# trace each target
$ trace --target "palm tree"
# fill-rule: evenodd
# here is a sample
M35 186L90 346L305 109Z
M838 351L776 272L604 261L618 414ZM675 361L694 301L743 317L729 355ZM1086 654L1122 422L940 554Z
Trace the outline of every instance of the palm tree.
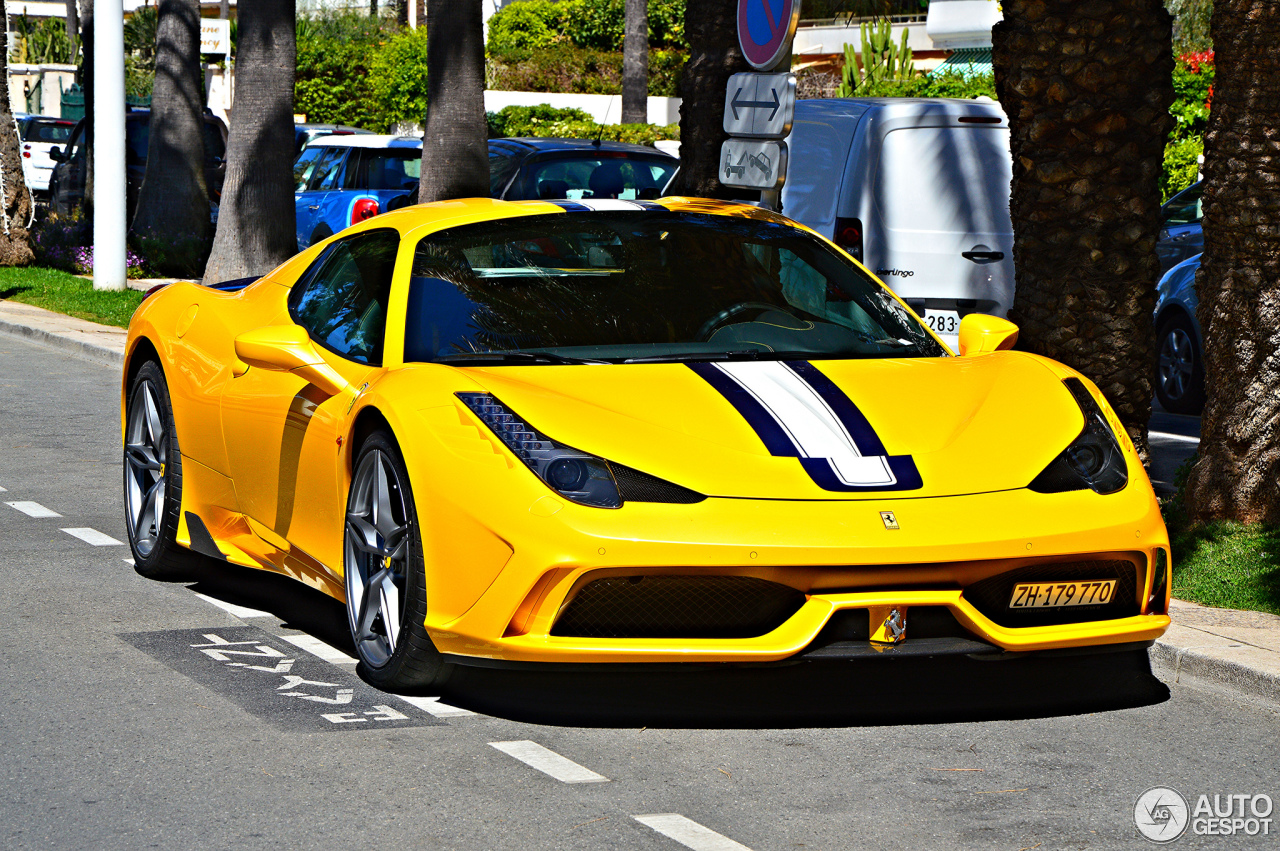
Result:
M200 0L160 0L156 38L156 73L153 91L146 167L131 231L173 243L192 241L206 247L212 231L204 169L206 153L204 145L203 94L200 69ZM190 274L186 268L161 269L167 274Z
M648 0L625 0L625 29L623 49L622 88L622 124L647 123L648 70Z
M1199 454L1186 485L1186 504L1192 520L1226 519L1280 523L1280 202L1276 190L1275 130L1280 126L1280 57L1273 48L1280 33L1280 6L1267 0L1215 0L1210 26L1215 50L1216 79L1206 140L1204 210L1204 254L1196 282L1199 321L1204 334L1206 403L1202 418Z
M671 193L716 198L742 197L742 190L728 190L718 180L721 145L727 137L723 130L725 90L732 73L751 70L738 47L736 15L737 0L688 0L685 13L685 32L689 47L689 57L682 72L681 83L682 104L680 109L681 167Z
M1161 198L1158 183L1165 143L1173 121L1168 112L1172 99L1171 17L1160 0L1118 0L1084 3L1073 0L1004 0L1004 20L993 29L993 55L999 99L1009 117L1014 168L1011 201L1014 229L1015 301L1008 317L1021 327L1019 347L1064 362L1093 379L1114 406L1129 437L1145 459L1155 357L1152 317L1159 266L1155 251Z
M32 200L24 179L15 122L11 111L8 69L8 32L0 33L0 56L4 56L0 77L0 191L0 266L27 265L33 258L27 227L32 208Z
M490 194L487 146L487 124L484 107L484 41L480 0L428 0L428 109L425 125L419 199L424 202L466 197L486 197Z
M264 274L297 252L292 166L294 148L293 97L296 57L295 0L255 0L240 7L236 94L232 110L226 171L215 238L204 278L206 283Z

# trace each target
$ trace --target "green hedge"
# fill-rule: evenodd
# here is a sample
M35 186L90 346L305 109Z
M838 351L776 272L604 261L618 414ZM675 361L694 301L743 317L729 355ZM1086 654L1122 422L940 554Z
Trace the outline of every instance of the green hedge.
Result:
M592 139L598 136L604 140L650 145L659 140L679 140L679 124L663 126L643 124L598 124L583 110L572 108L556 108L546 104L533 106L508 106L497 112L486 113L490 137L526 137Z
M555 122L573 121L584 122L591 122L591 116L583 110L574 108L558 108L545 104L531 106L510 105L496 112L486 112L490 138L533 136L544 136L540 129Z
M341 123L379 131L387 129L390 122L380 102L375 98L370 71L380 48L395 32L383 19L353 13L299 17L297 25L297 52L294 103L295 112L305 114L310 123Z
M621 51L624 33L624 0L564 0L558 3L547 0L521 0L505 7L489 19L487 47L491 54L516 49L541 49L557 44L607 51ZM685 0L648 0L649 43L651 48L687 48L684 33Z
M622 53L576 48L564 44L542 49L514 49L491 54L486 68L486 88L507 91L557 92L587 94L617 94L621 93ZM650 50L649 96L679 96L679 79L687 54L672 50Z
M379 47L370 65L370 90L375 106L381 111L381 120L384 126L400 122L424 123L428 104L427 71L427 51L428 39L426 26L403 31Z

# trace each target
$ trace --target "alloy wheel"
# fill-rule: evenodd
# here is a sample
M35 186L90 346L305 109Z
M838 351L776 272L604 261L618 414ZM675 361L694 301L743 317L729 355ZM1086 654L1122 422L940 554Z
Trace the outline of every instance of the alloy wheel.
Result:
M166 490L166 467L168 452L168 440L155 386L150 380L139 382L128 418L125 444L126 490L128 532L138 554L144 558L150 555L159 541L164 514Z
M1180 399L1187 393L1195 366L1195 357L1193 343L1187 332L1183 328L1175 327L1170 329L1164 338L1159 355L1159 379L1166 396L1172 399Z
M362 660L373 668L383 667L396 651L406 603L407 558L410 528L404 503L403 490L394 467L384 452L375 448L362 457L353 480L345 523L344 567L348 610L353 638Z

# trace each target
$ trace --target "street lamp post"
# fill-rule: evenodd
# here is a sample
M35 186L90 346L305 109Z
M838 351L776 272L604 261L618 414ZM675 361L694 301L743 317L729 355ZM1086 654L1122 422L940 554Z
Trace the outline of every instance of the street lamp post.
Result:
M95 290L124 290L127 278L126 237L127 229L125 145L125 94L123 20L123 0L99 0L95 12L94 41L94 63L93 154L94 160L93 285Z

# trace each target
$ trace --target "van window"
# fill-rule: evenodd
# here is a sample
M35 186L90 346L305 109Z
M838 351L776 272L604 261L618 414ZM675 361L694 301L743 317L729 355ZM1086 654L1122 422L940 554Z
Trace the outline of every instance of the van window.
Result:
M1010 232L1009 196L1012 173L1008 128L995 127L949 127L902 128L885 134L876 183L875 200L887 228L900 231L987 234Z

